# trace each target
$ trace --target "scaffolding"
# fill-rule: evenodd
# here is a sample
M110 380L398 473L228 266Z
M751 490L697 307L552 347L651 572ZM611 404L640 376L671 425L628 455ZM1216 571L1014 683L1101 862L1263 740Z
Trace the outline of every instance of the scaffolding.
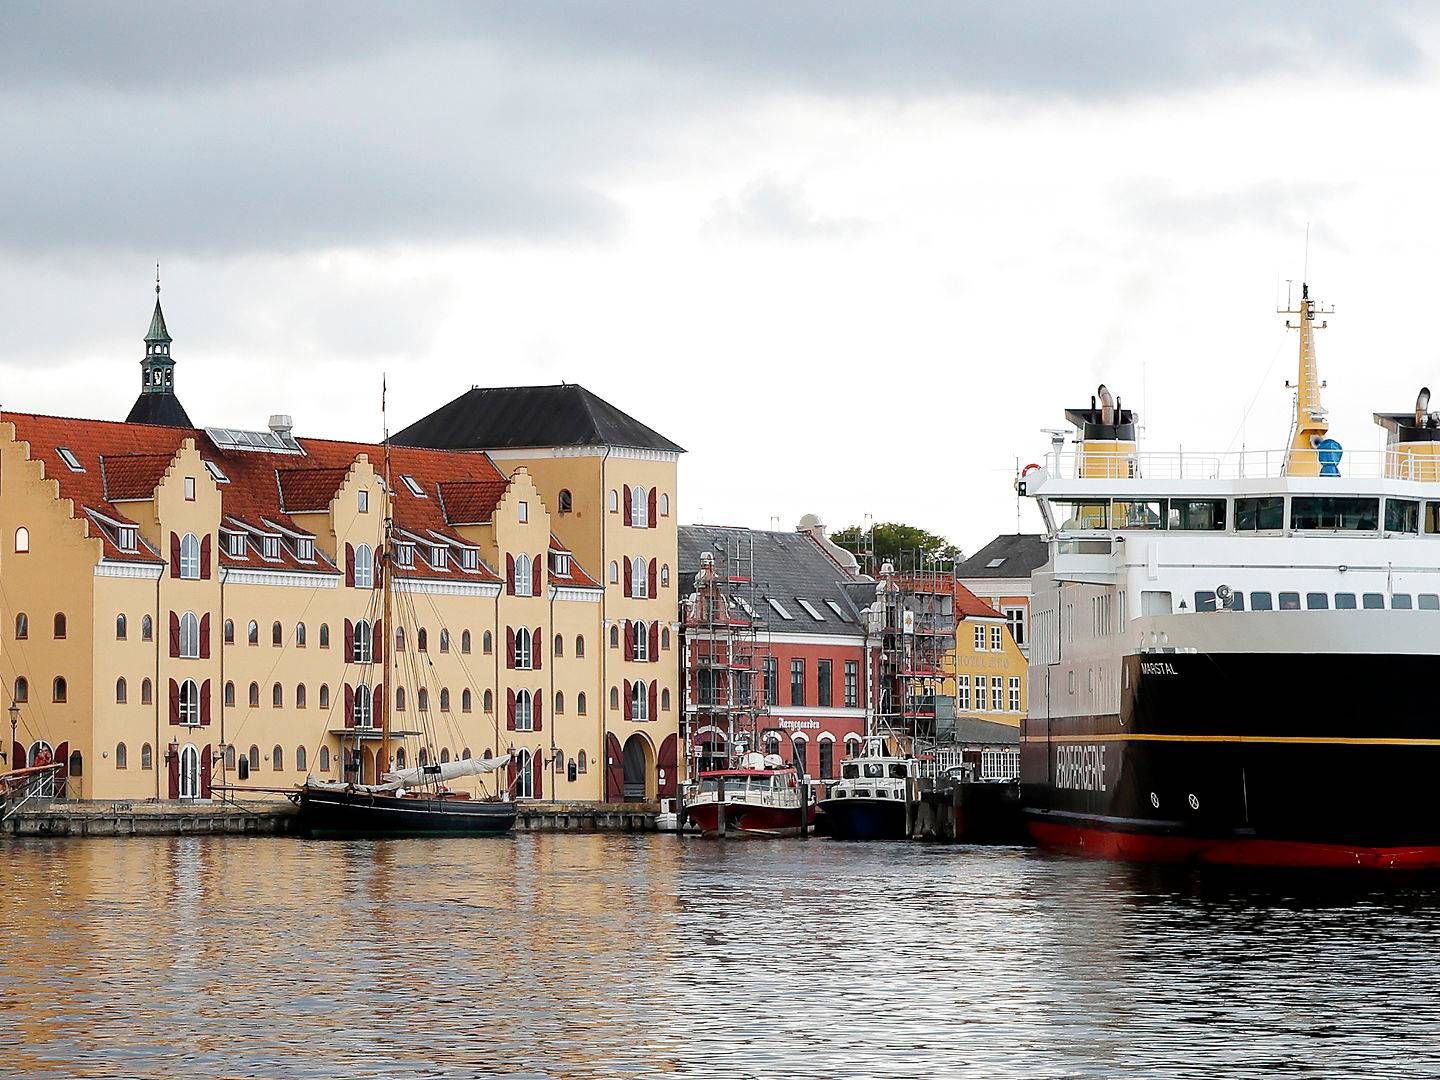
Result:
M753 534L747 529L735 529L715 539L711 550L702 553L692 595L686 602L684 617L685 667L684 707L680 735L687 754L687 775L693 778L704 771L728 767L745 751L759 749L766 718L778 691L778 674L770 645L769 622L760 608L760 585L755 579Z
M901 551L894 560L880 564L875 605L871 608L870 631L878 646L872 734L882 736L898 751L919 757L941 748L954 733L953 668L956 626L954 569L926 552Z

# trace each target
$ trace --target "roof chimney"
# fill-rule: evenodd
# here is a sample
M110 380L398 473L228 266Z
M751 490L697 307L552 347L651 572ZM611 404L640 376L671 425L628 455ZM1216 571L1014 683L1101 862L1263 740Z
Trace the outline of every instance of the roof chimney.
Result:
M287 414L272 414L268 421L268 427L275 434L281 436L291 436L293 428L293 421L291 416Z

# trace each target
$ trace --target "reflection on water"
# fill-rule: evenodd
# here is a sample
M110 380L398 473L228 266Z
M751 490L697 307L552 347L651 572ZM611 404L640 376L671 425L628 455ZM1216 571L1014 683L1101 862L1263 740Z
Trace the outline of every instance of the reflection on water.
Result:
M1429 1075L1440 1059L1440 1034L1432 1026L1440 951L1440 892L1425 884L1163 874L1013 850L804 842L716 843L659 836L524 835L482 840L327 843L235 837L0 843L6 886L0 893L0 1021L6 1033L1 1073L52 1076L470 1077L482 1074L592 1076L994 1076Z

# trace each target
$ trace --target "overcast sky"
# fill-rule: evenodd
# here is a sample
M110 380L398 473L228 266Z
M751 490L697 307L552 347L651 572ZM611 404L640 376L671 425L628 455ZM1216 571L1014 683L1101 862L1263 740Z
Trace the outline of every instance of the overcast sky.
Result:
M1104 381L1140 410L1150 446L1200 451L1283 446L1296 348L1273 310L1287 280L1302 277L1310 222L1309 277L1338 311L1317 345L1335 435L1351 449L1377 446L1369 413L1408 408L1420 383L1440 384L1440 350L1428 326L1440 252L1437 21L1423 5L1326 3L750 2L510 3L8 3L0 8L0 400L6 409L122 419L135 396L158 259L181 397L196 423L262 427L270 412L291 412L302 435L376 437L381 371L388 371L396 429L471 386L578 381L682 444L681 520L791 527L806 511L839 528L868 513L945 533L969 550L1016 525L1013 468L1042 454L1048 428Z

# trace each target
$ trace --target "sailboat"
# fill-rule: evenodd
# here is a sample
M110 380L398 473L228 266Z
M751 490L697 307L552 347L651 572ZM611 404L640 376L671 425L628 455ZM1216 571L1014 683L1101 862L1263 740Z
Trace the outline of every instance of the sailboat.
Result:
M311 775L291 797L299 809L299 830L308 835L465 835L506 833L513 828L518 814L515 802L497 797L480 799L445 787L449 781L486 775L509 766L510 753L483 759L469 758L433 763L422 756L417 767L382 773L376 783L319 780ZM395 525L388 422L384 432L384 461L385 509L383 538L377 558L380 564L385 627L393 626L393 562ZM376 695L381 725L378 763L391 763L391 700L393 648L383 649L385 695Z

